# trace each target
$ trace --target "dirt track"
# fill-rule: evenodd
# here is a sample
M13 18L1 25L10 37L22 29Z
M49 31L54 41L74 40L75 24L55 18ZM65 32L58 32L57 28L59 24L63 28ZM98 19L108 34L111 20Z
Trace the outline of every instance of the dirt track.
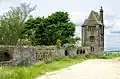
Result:
M87 60L79 64L74 65L64 69L53 72L47 73L43 76L36 79L120 79L120 59L110 59L106 60L102 59L93 59L91 60Z

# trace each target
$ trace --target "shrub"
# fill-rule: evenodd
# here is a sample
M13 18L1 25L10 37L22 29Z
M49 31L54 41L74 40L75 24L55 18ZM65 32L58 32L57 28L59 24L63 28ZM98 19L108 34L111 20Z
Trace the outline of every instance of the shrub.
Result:
M61 40L57 39L57 40L56 44L57 48L61 48Z

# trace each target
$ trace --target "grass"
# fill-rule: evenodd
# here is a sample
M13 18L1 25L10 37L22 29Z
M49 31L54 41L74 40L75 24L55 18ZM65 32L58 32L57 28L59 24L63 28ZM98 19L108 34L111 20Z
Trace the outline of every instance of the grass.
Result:
M116 58L120 58L120 54L118 53L107 53L101 58L106 59L111 59Z
M47 72L48 72L56 70L67 67L74 64L79 63L84 60L85 60L84 57L78 57L74 58L65 58L57 59L40 64L42 63L39 63L39 62L29 67L11 67L1 68L0 71L0 79L35 79L37 76L45 74Z
M97 57L93 55L89 55L87 56L88 55L84 56L71 58L65 57L67 58L61 58L50 61L48 61L44 63L38 62L35 64L31 66L25 67L26 66L18 67L1 67L0 70L0 79L34 79L39 76L45 74L47 72L49 72L61 69L62 68L64 68L74 64L79 63L86 59L96 59ZM116 58L120 57L120 54L106 54L101 58L103 59L107 59Z

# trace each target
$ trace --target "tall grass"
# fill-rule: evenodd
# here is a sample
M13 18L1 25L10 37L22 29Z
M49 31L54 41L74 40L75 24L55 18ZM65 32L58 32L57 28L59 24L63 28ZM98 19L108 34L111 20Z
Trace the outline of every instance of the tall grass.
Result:
M74 64L79 63L86 59L90 59L97 58L97 57L93 55L88 55L90 56L84 56L71 58L65 57L67 58L61 58L50 61L46 61L45 63L38 62L35 64L31 66L27 67L23 66L24 67L1 67L0 70L0 79L34 79L38 76L45 74L47 72L53 71L63 68L67 67ZM113 58L120 57L120 54L106 54L101 58L104 59L108 59Z
M39 62L29 67L5 67L1 69L0 70L0 79L34 79L38 76L46 73L47 72L53 71L56 70L69 66L80 62L84 60L84 57L77 57L75 58L65 58L57 59L43 63L42 64Z

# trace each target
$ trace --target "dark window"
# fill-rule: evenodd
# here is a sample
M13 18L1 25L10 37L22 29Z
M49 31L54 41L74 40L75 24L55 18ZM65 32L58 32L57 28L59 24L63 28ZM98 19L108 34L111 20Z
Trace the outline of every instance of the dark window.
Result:
M80 50L80 54L82 54L82 50Z
M79 50L77 50L77 54L79 54Z
M8 52L4 52L5 60L6 61L8 61L13 58L11 56Z
M0 62L4 61L8 61L12 59L12 55L10 54L8 50L3 50L1 51L0 52Z
M90 36L90 41L93 42L95 41L95 37L94 36Z
M95 25L92 29L94 31L96 29Z
M89 25L88 30L91 31L92 29L91 25L90 27Z
M83 50L83 54L85 54L85 50Z
M90 31L94 31L96 27L94 26L88 26L88 30Z
M65 50L65 56L68 56L69 55L67 50Z
M95 51L94 50L94 47L91 47L91 52Z

